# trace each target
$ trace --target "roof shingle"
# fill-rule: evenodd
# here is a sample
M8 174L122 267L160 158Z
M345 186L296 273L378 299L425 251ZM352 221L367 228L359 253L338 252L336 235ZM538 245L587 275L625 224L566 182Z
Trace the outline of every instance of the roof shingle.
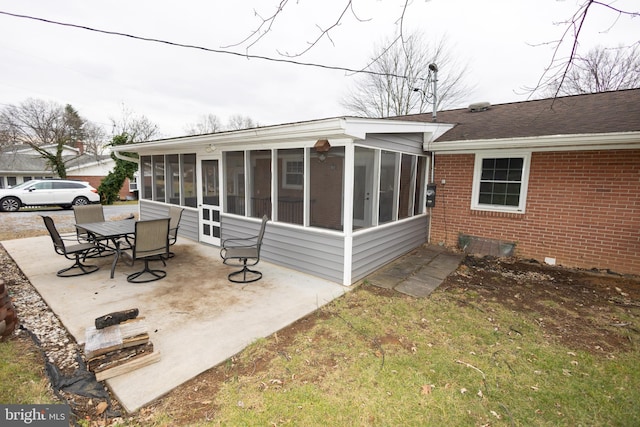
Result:
M437 141L501 139L553 135L588 134L640 131L640 88L618 91L579 95L493 105L484 111L472 112L468 109L437 111L437 122L455 124L454 128L442 135ZM394 117L394 119L417 121L432 121L431 112L413 115Z

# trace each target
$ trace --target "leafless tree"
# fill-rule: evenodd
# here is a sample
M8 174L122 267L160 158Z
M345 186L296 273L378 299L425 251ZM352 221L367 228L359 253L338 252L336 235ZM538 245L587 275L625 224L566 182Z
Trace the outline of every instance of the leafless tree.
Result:
M611 14L612 26L621 18L640 18L640 12L616 8L616 2L612 0L605 1L589 0L583 0L574 14L567 20L558 23L565 28L559 39L545 44L553 46L553 53L548 65L534 88L527 88L532 94L538 92L551 92L551 96L557 96L561 94L574 93L571 81L578 75L583 75L587 74L579 69L587 64L585 62L590 54L582 56L579 51L581 32L590 15L596 8L603 12ZM632 53L626 56L631 57L637 57L637 48L640 44L640 40L635 42L632 46L628 46ZM624 51L623 47L619 47L618 51Z
M85 152L95 154L96 156L103 155L107 141L107 135L103 127L96 124L92 122L86 122L84 126L84 146Z
M566 73L562 86L559 81L550 84L550 94L569 95L609 91L636 88L640 88L640 50L637 45L630 48L621 47L615 48L605 48L601 46L592 49L585 56L577 55L574 59L571 67Z
M466 67L455 63L445 39L429 42L422 33L416 32L393 44L387 38L375 50L370 67L375 73L369 74L362 74L341 102L342 106L354 114L369 117L385 117L430 111L433 107L434 94L437 109L453 105L460 102L469 89L464 82ZM437 93L433 94L433 81L437 77Z
M253 128L258 127L259 123L255 121L251 118L247 116L244 116L240 114L235 114L230 117L228 121L228 126L227 124L226 130L237 130Z
M120 119L110 118L112 125L112 135L127 135L130 142L137 142L148 141L159 136L159 129L158 125L152 122L145 115L136 116L134 112L123 104L122 107L122 115Z
M209 113L201 116L199 120L195 123L190 124L185 127L185 132L190 135L199 135L218 132L224 129L219 118L214 114Z
M38 147L44 145L53 144L63 138L64 116L64 108L59 104L38 99L30 98L17 105L9 105L4 108L0 114L0 121L2 125L5 144L27 144L34 147Z
M52 170L61 178L66 178L66 163L71 159L63 158L62 154L65 146L75 147L86 141L91 124L83 118L79 114L71 105L62 106L56 103L31 98L17 105L8 105L0 113L1 133L4 145L17 144L26 144L45 158ZM92 133L92 137L98 135Z

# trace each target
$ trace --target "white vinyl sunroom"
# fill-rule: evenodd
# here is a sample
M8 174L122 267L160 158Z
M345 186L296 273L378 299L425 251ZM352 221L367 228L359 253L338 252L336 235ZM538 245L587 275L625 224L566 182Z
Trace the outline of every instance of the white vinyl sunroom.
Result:
M127 153L137 153L140 157L138 182L141 219L166 216L168 205L178 205L185 208L179 230L180 237L219 247L221 240L233 237L248 237L257 234L262 215L270 217L261 252L261 259L348 286L356 282L392 260L427 242L429 226L425 197L430 165L428 145L453 126L449 124L345 117L161 140L114 147L117 156L130 159Z

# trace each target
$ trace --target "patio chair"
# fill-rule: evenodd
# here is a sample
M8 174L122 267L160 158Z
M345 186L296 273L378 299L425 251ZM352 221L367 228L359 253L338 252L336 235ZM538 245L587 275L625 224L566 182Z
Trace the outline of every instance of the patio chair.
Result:
M237 283L249 283L262 279L262 273L258 271L247 268L258 264L260 257L260 253L264 234L268 218L265 214L262 219L261 227L257 236L246 238L235 238L225 239L222 243L222 248L220 254L224 264L229 265L242 266L241 270L233 272L228 275L228 280Z
M139 259L144 260L144 269L140 271L127 276L127 281L134 283L145 283L161 279L166 277L166 271L162 270L149 268L149 262L155 260L162 261L166 267L165 258L168 258L169 246L169 218L147 220L137 221L135 225L135 237L132 249L132 258L133 262Z
M78 243L71 245L66 245L59 233L52 218L48 216L42 216L43 220L52 240L56 253L64 256L68 259L76 261L72 266L58 271L56 274L60 277L73 277L93 273L100 268L94 265L87 265L83 263L89 253L96 250L96 245L90 242L86 243Z
M181 219L184 209L179 207L173 206L169 206L169 216L170 220L169 231L169 245L172 246L176 243L178 235L178 231ZM171 250L169 253L169 258L176 256Z
M91 204L87 205L79 205L73 207L74 215L76 224L82 224L104 222L105 220L103 206L100 204ZM95 246L95 250L86 257L97 257L111 255L113 254L113 249L108 248L104 245L99 244ZM86 231L78 227L76 233L78 242L83 243L90 243L93 239Z

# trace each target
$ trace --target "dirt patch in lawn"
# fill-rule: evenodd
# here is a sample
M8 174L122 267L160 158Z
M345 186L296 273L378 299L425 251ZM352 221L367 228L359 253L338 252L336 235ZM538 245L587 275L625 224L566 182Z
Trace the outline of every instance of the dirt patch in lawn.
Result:
M640 279L636 276L626 276L605 272L573 270L543 265L533 261L510 259L506 260L488 257L481 258L467 257L457 271L446 280L439 291L461 289L476 293L480 310L482 300L496 302L513 311L533 313L537 323L545 332L548 337L568 347L596 353L624 351L632 344L623 334L611 333L637 327L618 316L622 313L636 311L640 308ZM467 299L459 299L462 305L473 304Z

